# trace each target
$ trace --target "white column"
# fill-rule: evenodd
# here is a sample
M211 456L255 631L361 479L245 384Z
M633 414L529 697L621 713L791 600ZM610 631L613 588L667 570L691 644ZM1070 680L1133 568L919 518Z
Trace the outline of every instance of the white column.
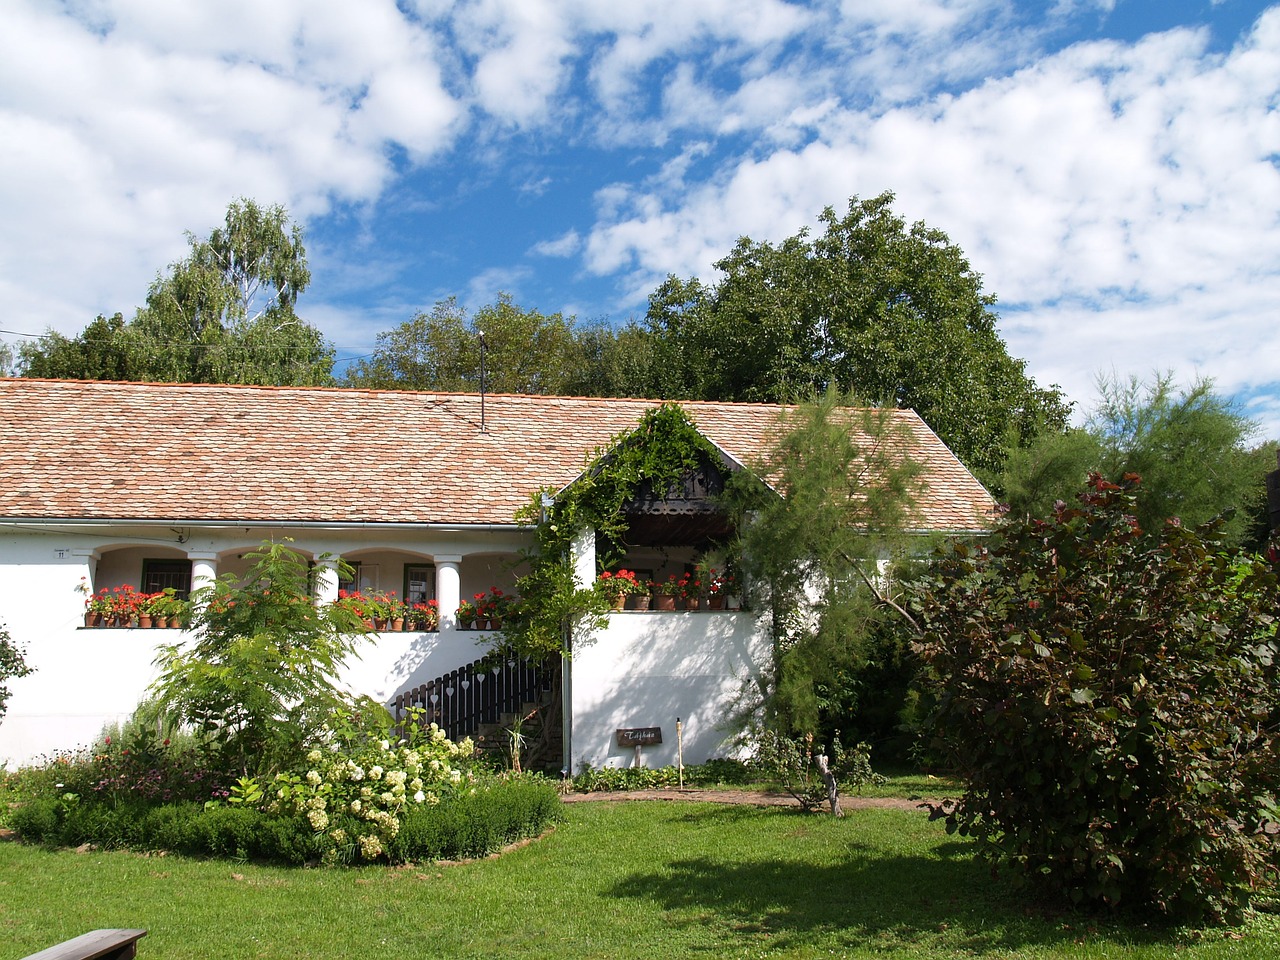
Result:
M216 552L200 551L188 551L188 558L192 564L191 586L193 593L205 587L212 586L217 576L217 556Z
M575 581L579 588L589 588L595 583L596 574L595 528L587 528L579 533L574 539L570 548Z
M323 605L332 603L338 599L339 583L338 567L341 558L335 554L322 554L317 558L315 568L315 599L317 603Z
M439 626L441 630L457 628L456 612L461 600L460 571L461 555L438 555L434 557L436 573L436 595L439 606Z
M99 551L93 548L71 548L70 555L75 558L79 566L78 577L82 579L77 584L82 581L87 592L84 596L85 601L91 598L96 591L95 583L96 577L96 570L100 555ZM86 607L80 612L88 611Z

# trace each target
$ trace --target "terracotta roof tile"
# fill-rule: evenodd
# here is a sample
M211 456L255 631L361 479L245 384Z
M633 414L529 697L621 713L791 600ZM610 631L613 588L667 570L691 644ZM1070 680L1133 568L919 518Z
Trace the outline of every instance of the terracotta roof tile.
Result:
M593 453L638 422L640 415L660 401L489 394L484 401L485 432L480 431L480 395L338 389L0 379L0 518L170 519L196 521L293 521L462 524L509 523L534 491L544 486L563 487L579 475ZM926 493L920 508L925 528L939 530L980 530L989 524L993 500L913 411L894 411L892 416L910 431L913 456L925 466ZM685 401L682 405L706 436L737 462L754 463L777 429L780 406Z

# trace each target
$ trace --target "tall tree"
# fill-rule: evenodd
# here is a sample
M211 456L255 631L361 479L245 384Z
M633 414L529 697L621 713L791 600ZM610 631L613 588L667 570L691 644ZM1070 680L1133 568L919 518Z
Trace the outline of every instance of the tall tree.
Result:
M892 193L865 200L853 197L843 218L831 207L822 212L823 233L811 239L806 229L777 245L742 238L730 255L716 264L724 277L713 286L671 277L651 296L645 327L656 341L643 392L718 400L787 401L833 386L882 404L914 408L969 466L991 477L1003 463L1007 442L1024 443L1046 427L1063 427L1070 409L1057 389L1040 389L1026 373L1024 362L1010 357L995 328L994 296L987 294L961 251L941 231L917 222L909 227L892 210Z
M515 304L509 294L503 293L495 301L471 314L452 297L438 302L429 313L421 313L393 330L379 334L374 355L353 365L347 372L346 383L359 387L459 391L474 391L480 388L482 333L485 347L486 389L495 392L537 394L597 394L607 388L612 332L600 325L579 325L573 317L527 310Z
M727 497L740 519L738 548L754 607L767 612L774 646L774 671L765 706L776 729L785 735L826 733L845 724L824 715L823 700L840 699L830 692L839 684L856 683L871 659L871 649L885 646L884 620L897 616L881 575L883 560L902 552L912 527L920 467L902 454L908 439L895 431L885 411L854 409L852 398L829 389L820 399L799 406L785 417L778 440L762 462L732 479ZM869 731L844 731L858 738Z
M1168 372L1146 383L1137 378L1099 377L1099 399L1081 428L1045 433L1024 449L1012 452L1000 483L1011 510L1016 516L1042 516L1051 513L1056 500L1070 503L1087 476L1095 471L1116 482L1129 473L1143 477L1137 493L1137 519L1144 530L1155 537L1167 519L1176 517L1187 526L1196 526L1225 511L1234 512L1220 535L1229 543L1256 546L1266 539L1265 500L1265 473L1274 466L1274 444L1250 446L1258 427L1233 404L1214 391L1212 379L1198 379L1187 387L1179 389Z
M300 230L281 205L262 207L246 198L229 205L224 224L204 240L188 233L190 253L153 282L144 305L127 324L121 315L97 318L73 339L51 332L38 343L21 347L22 370L28 376L95 379L319 385L331 383L334 351L317 330L296 316L296 300L311 280Z

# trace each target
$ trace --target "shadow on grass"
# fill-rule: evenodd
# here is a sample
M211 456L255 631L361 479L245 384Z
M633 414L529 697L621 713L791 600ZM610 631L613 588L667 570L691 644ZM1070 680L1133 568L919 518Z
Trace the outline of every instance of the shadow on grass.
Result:
M672 820L706 827L763 818L794 819L797 837L821 830L829 857L822 864L749 850L727 851L724 856L675 859L644 872L635 872L606 892L614 897L654 903L667 911L664 923L720 928L728 939L752 933L765 937L773 950L818 943L873 950L915 948L973 952L1061 947L1069 952L1073 943L1105 941L1116 946L1172 944L1180 939L1174 930L1130 924L1108 917L1061 911L1035 904L973 859L973 844L949 838L926 844L922 853L896 851L894 838L881 838L874 830L844 829L832 831L816 817L792 809L722 808L681 813Z

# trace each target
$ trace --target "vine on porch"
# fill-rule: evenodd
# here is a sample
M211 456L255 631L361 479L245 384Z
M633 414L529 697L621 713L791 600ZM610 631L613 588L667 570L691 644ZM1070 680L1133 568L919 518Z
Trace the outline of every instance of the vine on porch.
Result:
M530 571L516 580L520 599L501 636L502 651L532 657L562 653L565 628L571 626L578 643L588 640L593 631L603 626L609 600L592 586L576 584L571 559L572 542L583 530L594 529L603 546L597 557L597 573L625 557L627 522L622 508L646 482L655 490L666 490L703 464L717 461L720 453L698 430L692 418L678 404L665 403L644 413L636 427L614 436L606 446L593 451L581 477L558 497L552 488L538 489L516 519L535 528L536 546L522 557Z

